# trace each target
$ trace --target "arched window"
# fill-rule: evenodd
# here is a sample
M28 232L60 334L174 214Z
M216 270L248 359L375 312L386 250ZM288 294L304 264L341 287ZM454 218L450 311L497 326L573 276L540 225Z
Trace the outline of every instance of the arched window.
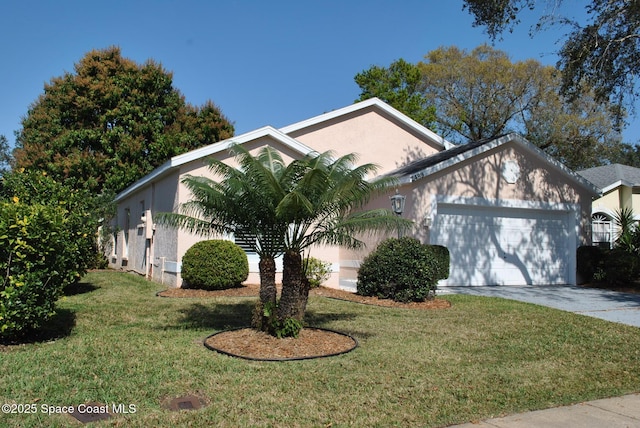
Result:
M610 248L612 247L613 233L613 223L611 218L607 215L603 213L596 213L592 215L592 245Z

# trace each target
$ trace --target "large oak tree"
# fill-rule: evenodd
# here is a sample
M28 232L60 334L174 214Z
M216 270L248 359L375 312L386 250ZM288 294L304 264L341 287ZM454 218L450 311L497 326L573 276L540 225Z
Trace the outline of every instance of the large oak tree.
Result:
M541 17L535 28L544 28L546 24L567 26L568 30L559 53L558 67L562 73L562 85L563 93L575 97L580 95L586 85L594 89L594 93L599 100L606 99L618 106L617 119L621 124L625 114L624 107L633 109L633 101L638 94L637 77L640 73L640 0L592 0L584 3L587 15L586 22L578 22L556 12L564 0L509 0L497 1L475 0L463 0L463 9L467 9L474 18L474 26L483 26L494 41L506 30L510 31L520 23L519 17L523 10L541 10Z
M418 97L429 112L435 110L435 130L451 141L459 143L497 137L509 132L519 132L530 141L571 168L584 168L598 165L609 160L615 150L619 149L619 134L614 130L615 110L609 103L597 101L593 92L585 90L577 97L571 99L560 95L561 80L558 72L554 67L542 65L538 60L531 60L512 62L507 53L482 44L470 52L454 47L442 47L428 53L423 61L414 66L420 71L420 84L409 85L415 92L406 98ZM361 87L366 84L366 88L385 88L389 85L377 85L373 82L363 81L362 76L385 80L388 73L372 73L364 72L359 74ZM415 110L399 107L401 111L416 118Z
M30 107L22 122L22 128L18 133L14 152L15 166L43 170L55 178L98 193L105 191L118 192L174 156L232 136L234 131L232 124L211 101L200 107L195 107L187 103L181 93L172 85L172 74L164 70L161 65L151 60L141 65L122 56L119 48L111 47L103 50L94 50L86 54L75 66L75 72L53 78L44 88L44 92Z

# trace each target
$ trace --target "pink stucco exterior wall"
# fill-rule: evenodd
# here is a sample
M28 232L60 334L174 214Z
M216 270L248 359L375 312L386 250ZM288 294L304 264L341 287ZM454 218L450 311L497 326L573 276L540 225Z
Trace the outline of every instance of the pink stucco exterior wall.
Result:
M579 242L589 243L590 191L570 179L568 173L522 145L511 141L485 152L413 181L399 185L398 191L407 196L404 216L414 221L413 230L404 232L416 237L425 243L429 243L429 228L425 226L425 219L432 218L439 197L476 199L486 201L503 201L523 205L533 202L548 204L568 204L578 206ZM117 224L119 229L116 247L110 256L110 266L119 269L132 270L169 286L181 286L179 267L183 255L195 242L206 238L158 226L150 240L145 238L145 226L138 228L143 211L150 210L153 215L159 212L177 211L180 204L190 200L190 193L180 181L188 174L196 176L211 175L204 158L198 158L183 164L160 178L151 181L119 201ZM334 150L338 156L354 152L360 155L358 163L373 163L380 166L379 174L386 173L443 150L441 145L403 122L374 106L358 110L293 130L287 135L318 152ZM362 236L367 245L363 250L354 251L330 247L312 248L311 255L332 264L334 273L326 285L337 287L341 280L354 280L359 263L385 236ZM290 146L268 135L245 141L242 145L253 153L266 145L276 148L287 162L303 155ZM508 184L501 175L504 160L516 160L521 168L521 175L515 184ZM371 201L370 208L390 208L390 192ZM248 282L258 282L257 256L250 256L250 263L253 267ZM215 153L217 159L235 165L235 161L226 150ZM127 209L129 213L127 252L125 261L125 230Z
M292 137L320 152L331 150L335 151L338 156L356 152L359 156L359 164L374 163L380 167L378 173L383 174L402 166L412 161L426 157L441 150L440 146L419 135L413 130L390 117L382 111L371 108L327 121L317 125L298 130L289 134Z

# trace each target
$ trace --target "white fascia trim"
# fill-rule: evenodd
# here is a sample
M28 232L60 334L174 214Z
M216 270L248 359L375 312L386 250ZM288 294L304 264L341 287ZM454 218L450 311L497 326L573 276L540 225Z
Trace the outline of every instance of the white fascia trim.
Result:
M624 180L620 180L607 186L601 189L601 194L603 195L617 188L622 186L633 187L633 186L630 182L622 181Z
M455 146L442 137L407 116L384 102L378 98L371 98L364 101L360 102L308 119L280 128L283 133L287 134L345 115L373 106L382 110L426 138L446 149Z
M266 126L207 146L205 146L174 157L169 160L141 179L135 182L116 196L114 201L118 202L158 178L165 175L171 170L188 163L197 160L225 151L237 144L243 144L267 136L269 136L302 155L306 155L315 152L310 147L292 138L278 130L270 126Z

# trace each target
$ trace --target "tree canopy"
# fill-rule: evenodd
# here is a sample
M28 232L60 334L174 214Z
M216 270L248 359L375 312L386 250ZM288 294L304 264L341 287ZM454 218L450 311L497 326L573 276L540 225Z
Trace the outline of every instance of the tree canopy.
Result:
M598 101L593 91L586 90L578 97L570 99L560 95L561 80L557 70L532 59L513 62L506 53L486 45L481 45L470 52L454 47L442 47L428 53L423 61L414 66L420 71L420 83L412 86L415 97L420 97L430 111L435 110L435 130L453 142L459 143L497 137L509 132L518 132L530 141L571 168L584 168L598 165L610 159L614 151L619 149L619 135L614 128L615 110L609 103ZM416 114L411 110L405 110L400 106L400 110L409 115ZM376 87L371 83L367 82L367 87Z
M11 154L6 137L4 135L0 135L0 178L9 171L11 166L11 161L12 159Z
M422 83L422 75L417 65L409 63L403 59L396 60L387 68L378 66L374 66L356 75L354 79L361 89L361 93L356 102L375 97L379 98L427 128L433 128L435 124L435 108L430 105L420 90Z
M172 157L201 146L213 143L233 135L233 126L211 101L199 108L186 103L183 95L172 85L172 75L152 60L140 65L122 56L119 48L111 47L103 50L94 50L88 53L75 65L73 73L67 72L62 76L53 78L44 86L44 92L30 107L22 122L22 128L18 133L14 154L16 167L32 168L46 171L50 176L99 193L105 190L118 192Z
M544 11L536 27L541 29L547 22L556 25L567 25L569 29L559 53L558 67L562 73L562 92L575 98L583 91L585 86L592 87L598 100L607 99L618 106L617 119L621 123L625 114L624 107L633 109L632 102L638 94L637 77L640 72L640 32L640 0L593 0L584 3L588 21L583 23ZM501 1L463 0L463 9L467 9L474 18L474 26L485 27L488 34L494 40L506 30L512 31L514 27L520 23L519 17L522 10L539 8L541 3L546 3L550 10L555 11L564 0L548 0L544 2L537 2L533 0L507 0Z

